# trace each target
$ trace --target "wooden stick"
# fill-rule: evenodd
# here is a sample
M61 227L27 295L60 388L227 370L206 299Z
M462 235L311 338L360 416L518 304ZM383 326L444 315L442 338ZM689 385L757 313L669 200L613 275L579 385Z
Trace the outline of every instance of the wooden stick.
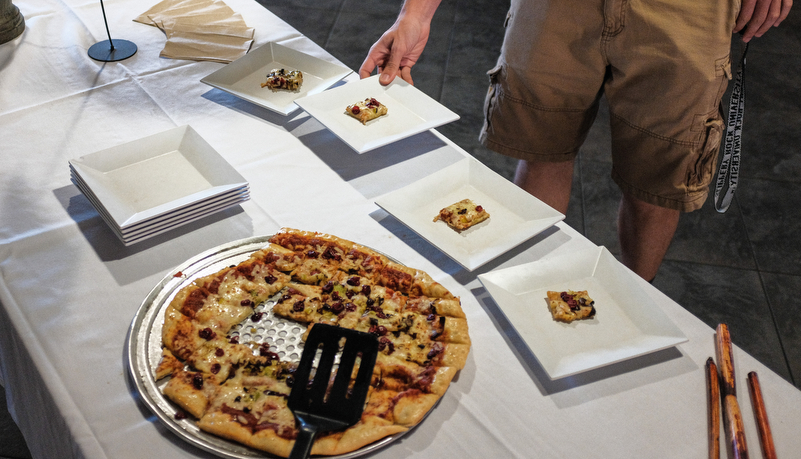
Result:
M728 328L725 324L719 324L717 328L716 354L720 370L722 405L724 414L723 418L726 437L730 450L730 455L735 459L747 459L748 455L742 416L736 396L732 346Z
M754 413L757 423L761 448L765 459L776 459L776 453L762 395L757 374L753 371L748 374L749 392L751 397Z
M709 454L709 459L719 459L720 455L720 395L717 366L715 364L713 358L709 357L706 364L708 411L708 432Z

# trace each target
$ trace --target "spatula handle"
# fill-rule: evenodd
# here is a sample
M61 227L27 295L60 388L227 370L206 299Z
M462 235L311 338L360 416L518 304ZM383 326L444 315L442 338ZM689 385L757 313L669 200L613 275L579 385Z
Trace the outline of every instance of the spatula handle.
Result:
M298 434L294 445L289 457L289 459L304 459L309 457L312 446L317 433L317 427L308 423L296 419L298 422Z

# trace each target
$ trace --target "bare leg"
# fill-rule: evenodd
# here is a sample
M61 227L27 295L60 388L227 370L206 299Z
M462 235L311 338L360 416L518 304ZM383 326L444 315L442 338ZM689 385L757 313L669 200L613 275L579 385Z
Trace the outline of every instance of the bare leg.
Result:
M520 160L517 166L514 182L520 187L560 212L564 214L567 210L569 202L572 183L573 167L573 161L559 162L535 162Z
M680 211L664 208L644 202L624 193L620 204L618 218L618 235L621 247L623 264L645 279L651 281L655 277L675 233L679 221Z

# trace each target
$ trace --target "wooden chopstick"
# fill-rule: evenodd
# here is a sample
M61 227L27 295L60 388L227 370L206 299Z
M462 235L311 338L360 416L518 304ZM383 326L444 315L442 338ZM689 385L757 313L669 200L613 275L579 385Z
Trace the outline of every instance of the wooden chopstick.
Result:
M748 455L744 429L742 415L736 398L735 375L731 340L727 324L719 324L717 328L716 352L720 373L724 428L728 445L730 449L731 457L738 459L747 459Z
M757 424L761 448L765 459L776 459L776 453L772 437L771 430L769 425L757 374L753 371L748 374L749 391Z
M717 367L712 357L709 357L706 364L708 411L708 431L709 453L709 459L719 459L720 455L720 394Z

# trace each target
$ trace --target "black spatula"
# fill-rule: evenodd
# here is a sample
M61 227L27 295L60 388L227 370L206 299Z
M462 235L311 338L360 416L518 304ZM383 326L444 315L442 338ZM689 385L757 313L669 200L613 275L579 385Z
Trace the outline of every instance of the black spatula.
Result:
M375 363L378 349L378 343L376 335L324 324L314 324L305 343L300 362L294 376L294 382L288 401L288 406L294 414L299 432L289 458L296 459L308 457L317 432L341 430L354 424L361 418ZM358 362L358 372L355 379L352 378L354 367ZM338 368L334 369L337 357L339 357Z

